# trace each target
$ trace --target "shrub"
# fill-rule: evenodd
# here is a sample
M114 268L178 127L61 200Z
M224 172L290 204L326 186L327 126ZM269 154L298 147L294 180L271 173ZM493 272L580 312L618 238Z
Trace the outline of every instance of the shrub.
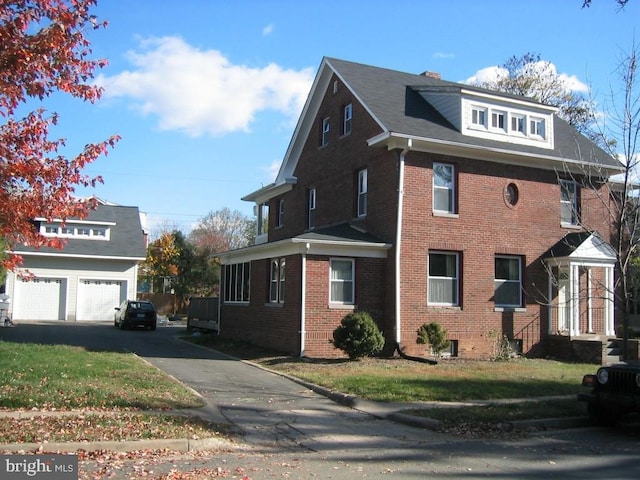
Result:
M350 359L357 359L373 355L381 351L384 345L384 337L377 325L370 315L365 312L357 312L346 315L341 321L341 325L334 330L333 335L333 345L347 354Z
M427 344L431 346L431 350L434 357L439 358L443 350L447 349L450 345L450 341L446 339L446 335L447 331L442 328L438 322L430 322L432 323L422 325L417 332L417 344Z

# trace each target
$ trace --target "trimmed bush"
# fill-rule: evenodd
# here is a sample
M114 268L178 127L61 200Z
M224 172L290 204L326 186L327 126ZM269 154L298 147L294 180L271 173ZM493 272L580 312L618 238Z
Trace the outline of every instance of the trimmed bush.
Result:
M347 354L350 359L357 359L373 355L381 351L384 346L384 337L376 323L368 313L364 312L357 312L346 315L341 321L341 325L334 330L333 335L333 345Z
M450 341L446 339L446 335L447 331L442 328L437 322L430 322L432 323L422 325L417 332L417 344L427 344L431 346L431 351L436 358L439 358L442 352L450 346Z

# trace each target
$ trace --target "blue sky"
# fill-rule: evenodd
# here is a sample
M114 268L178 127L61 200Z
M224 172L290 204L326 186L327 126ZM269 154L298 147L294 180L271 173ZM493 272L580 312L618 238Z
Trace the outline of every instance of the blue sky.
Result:
M123 137L114 150L88 167L84 173L103 176L104 184L90 190L78 189L77 195L94 195L117 204L138 206L146 214L153 235L163 228L189 231L196 222L210 212L227 207L252 216L252 205L239 198L273 181L316 72L324 55L414 73L429 70L439 72L445 80L465 81L486 68L502 64L511 56L534 51L550 62L578 89L590 86L595 97L603 100L612 87L620 86L615 73L622 52L630 48L640 16L640 2L632 0L622 12L613 0L594 0L591 8L581 9L582 0L467 0L447 1L425 0L366 1L326 0L183 0L179 2L151 0L100 0L93 13L110 24L106 29L89 33L95 56L109 61L96 80L106 88L103 98L94 106L56 96L44 105L61 116L54 134L67 139L68 156L79 151L86 143L100 141L115 133Z

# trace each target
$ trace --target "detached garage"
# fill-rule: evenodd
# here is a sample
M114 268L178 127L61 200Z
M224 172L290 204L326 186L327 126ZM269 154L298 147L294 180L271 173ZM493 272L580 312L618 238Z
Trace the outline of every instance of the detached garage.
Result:
M140 215L137 207L126 207L101 203L96 210L83 220L69 218L66 223L36 219L41 235L61 237L65 243L62 250L50 248L35 249L26 247L16 248L15 252L24 257L21 269L7 274L6 292L10 298L9 314L14 321L44 320L99 321L112 321L115 307L128 298L136 298L138 265L146 256L146 237L141 226Z

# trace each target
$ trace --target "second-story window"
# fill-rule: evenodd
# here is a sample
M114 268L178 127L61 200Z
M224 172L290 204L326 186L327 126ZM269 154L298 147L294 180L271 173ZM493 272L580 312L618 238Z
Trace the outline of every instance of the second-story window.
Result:
M307 214L307 228L311 229L315 228L315 221L316 199L316 190L317 189L313 188L308 190L307 195L307 207L308 205Z
M472 114L471 121L472 125L477 127L481 127L486 128L487 124L487 109L480 107L472 107L471 114Z
M361 217L366 216L367 212L367 202L368 180L367 169L363 169L358 172L357 185L358 190L357 195L357 217Z
M276 222L276 227L282 227L284 224L284 201L285 200L281 199L278 202L278 206Z
M343 112L343 124L342 129L343 127L342 135L346 135L351 133L352 127L352 117L353 111L352 104L349 104L344 107Z
M530 133L532 136L539 137L543 139L545 138L545 120L541 118L530 117Z
M326 117L322 119L321 128L321 139L320 144L321 146L325 146L327 145L329 140L330 124L329 117Z
M455 213L455 170L454 166L450 164L434 163L433 170L433 210L438 212Z
M561 200L560 198L561 208L561 223L569 225L578 225L578 190L576 182L572 180L560 180Z

